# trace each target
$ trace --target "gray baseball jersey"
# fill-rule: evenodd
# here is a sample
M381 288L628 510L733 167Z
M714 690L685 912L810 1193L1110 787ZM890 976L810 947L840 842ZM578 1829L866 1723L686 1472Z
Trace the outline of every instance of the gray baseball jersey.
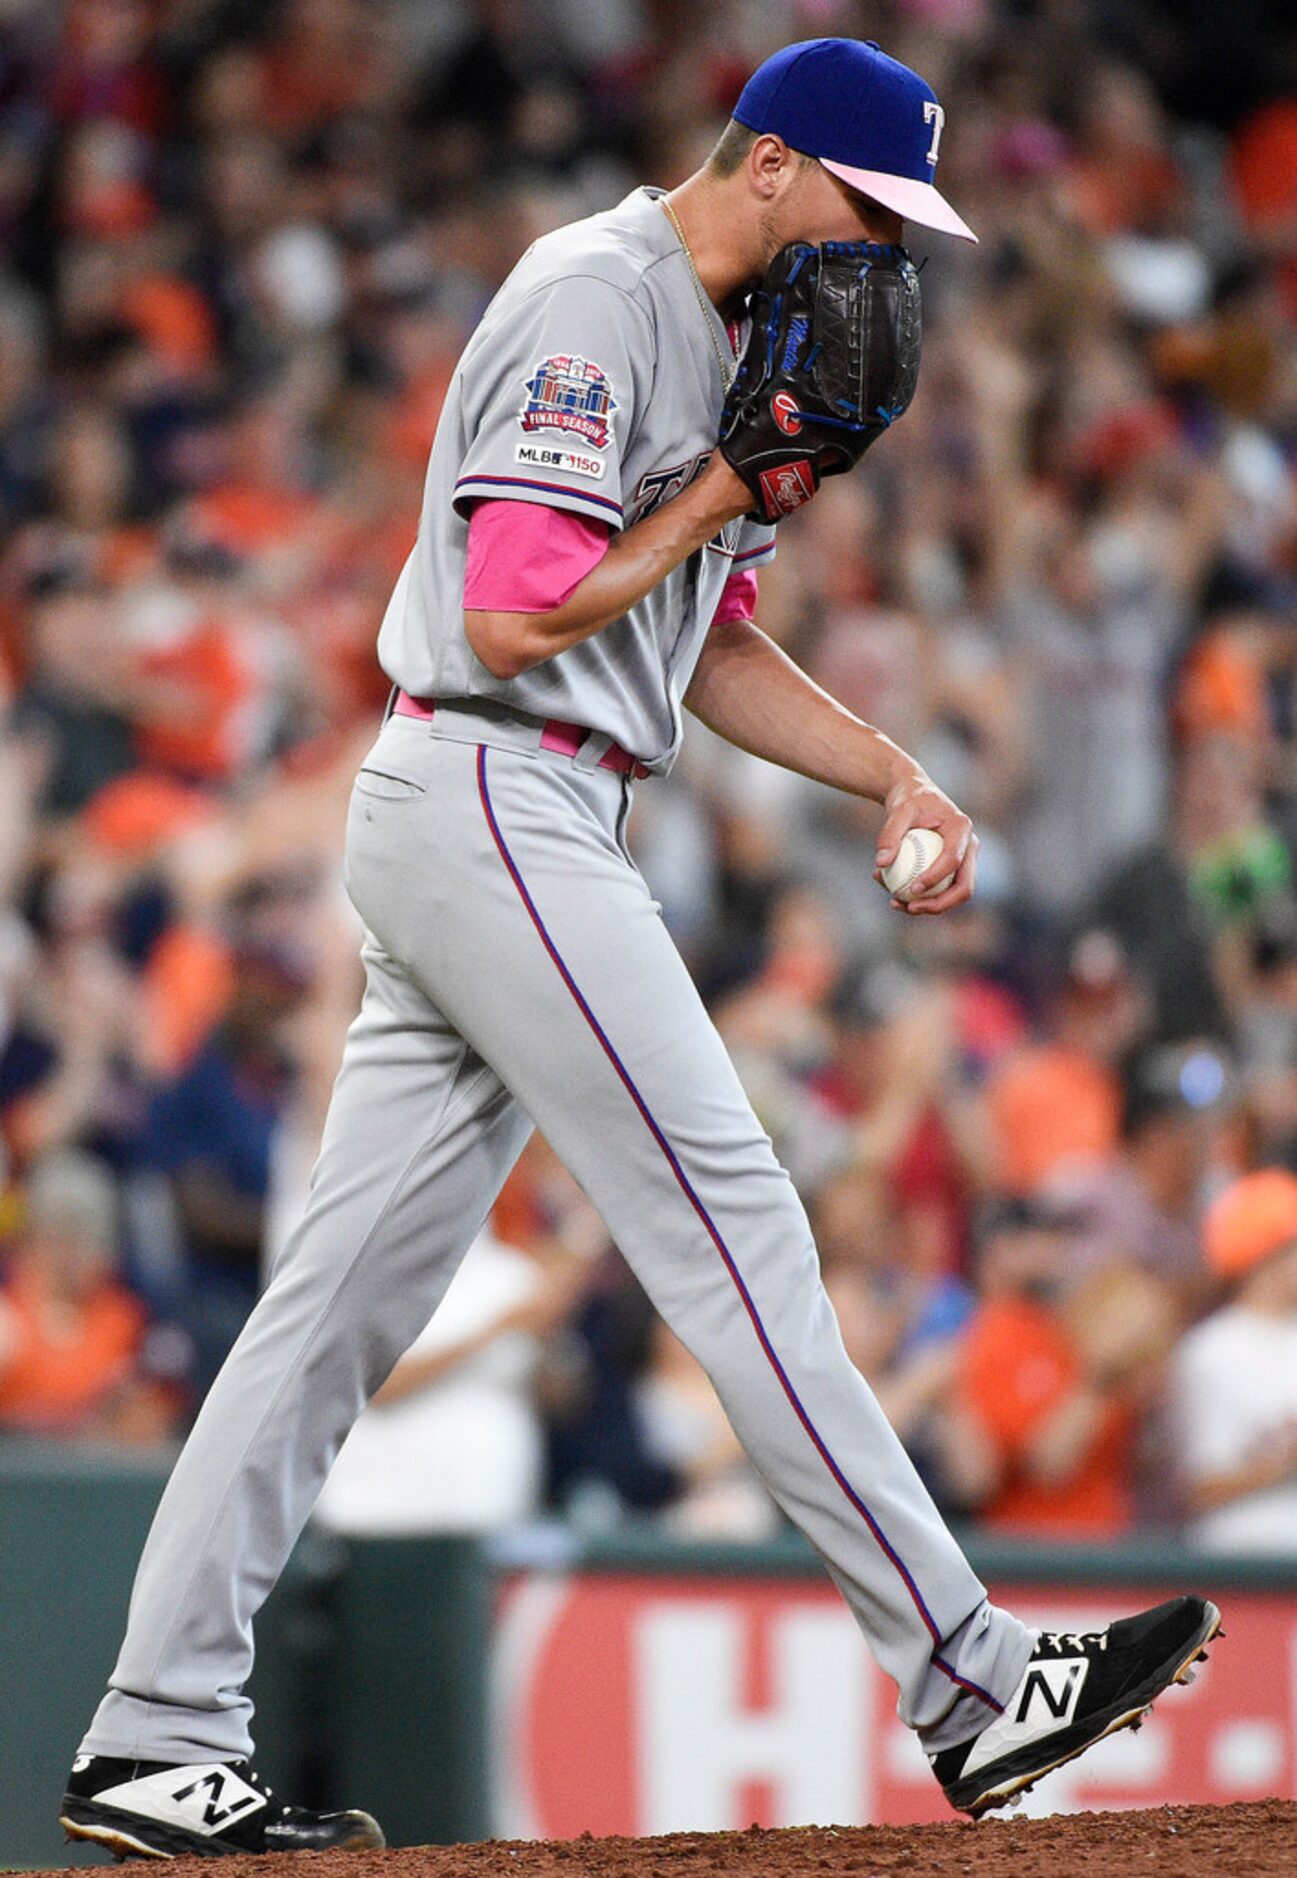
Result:
M757 567L774 554L774 528L742 520L730 524L621 618L591 638L512 680L497 680L474 655L463 632L463 601L468 513L480 497L558 506L622 529L681 491L703 469L714 446L724 391L716 348L728 357L731 342L719 313L701 304L687 259L654 190L641 189L613 209L545 235L527 252L493 300L453 376L432 452L418 540L386 612L379 638L379 658L389 676L414 696L490 699L604 733L658 772L669 767L681 740L681 702L731 569Z

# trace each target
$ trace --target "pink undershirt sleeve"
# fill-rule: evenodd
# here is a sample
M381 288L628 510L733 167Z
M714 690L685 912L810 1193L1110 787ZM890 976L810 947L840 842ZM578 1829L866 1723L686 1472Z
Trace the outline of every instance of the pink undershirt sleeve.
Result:
M723 624L736 620L754 620L758 593L757 571L753 569L732 571L727 580L712 624Z
M611 526L567 510L528 501L484 500L475 503L469 521L464 596L464 607L474 610L532 613L547 612L561 605L602 558L608 547Z
M463 604L469 609L525 613L549 611L561 605L602 558L609 544L610 526L567 510L526 501L482 500L474 504L469 523ZM730 573L712 623L754 618L758 591L756 570L741 570Z

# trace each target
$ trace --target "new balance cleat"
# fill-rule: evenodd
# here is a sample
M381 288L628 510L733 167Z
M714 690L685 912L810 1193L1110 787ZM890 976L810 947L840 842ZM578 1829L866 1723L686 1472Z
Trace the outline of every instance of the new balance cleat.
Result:
M933 1769L953 1807L975 1817L992 1808L1014 1803L1043 1775L1072 1760L1105 1736L1127 1727L1138 1727L1157 1696L1172 1684L1193 1681L1195 1663L1206 1656L1205 1646L1220 1632L1220 1613L1210 1601L1185 1595L1094 1633L1041 1632L1021 1681L1003 1712L972 1740L931 1756Z
M244 1761L183 1765L79 1755L69 1778L59 1819L70 1839L89 1841L112 1851L118 1858L243 1855L283 1851L364 1850L384 1847L386 1839L376 1822L364 1811L316 1812L274 1801L272 1791Z

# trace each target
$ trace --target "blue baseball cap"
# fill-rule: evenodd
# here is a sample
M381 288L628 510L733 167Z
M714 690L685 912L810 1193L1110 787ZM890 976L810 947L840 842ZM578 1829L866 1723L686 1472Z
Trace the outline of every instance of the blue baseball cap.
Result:
M777 134L792 148L817 158L825 168L852 187L917 224L976 242L976 235L936 189L934 178L945 115L931 87L914 71L883 53L875 42L840 38L822 38L788 45L767 59L748 80L732 112L733 117L753 132Z

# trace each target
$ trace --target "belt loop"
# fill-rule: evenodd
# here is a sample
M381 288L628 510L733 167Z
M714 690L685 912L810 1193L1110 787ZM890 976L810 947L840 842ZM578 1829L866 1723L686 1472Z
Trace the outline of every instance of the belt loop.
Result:
M383 725L392 717L401 687L394 682L390 688L382 719Z
M611 736L601 732L591 731L586 736L572 760L575 768L584 772L594 771L615 740Z

